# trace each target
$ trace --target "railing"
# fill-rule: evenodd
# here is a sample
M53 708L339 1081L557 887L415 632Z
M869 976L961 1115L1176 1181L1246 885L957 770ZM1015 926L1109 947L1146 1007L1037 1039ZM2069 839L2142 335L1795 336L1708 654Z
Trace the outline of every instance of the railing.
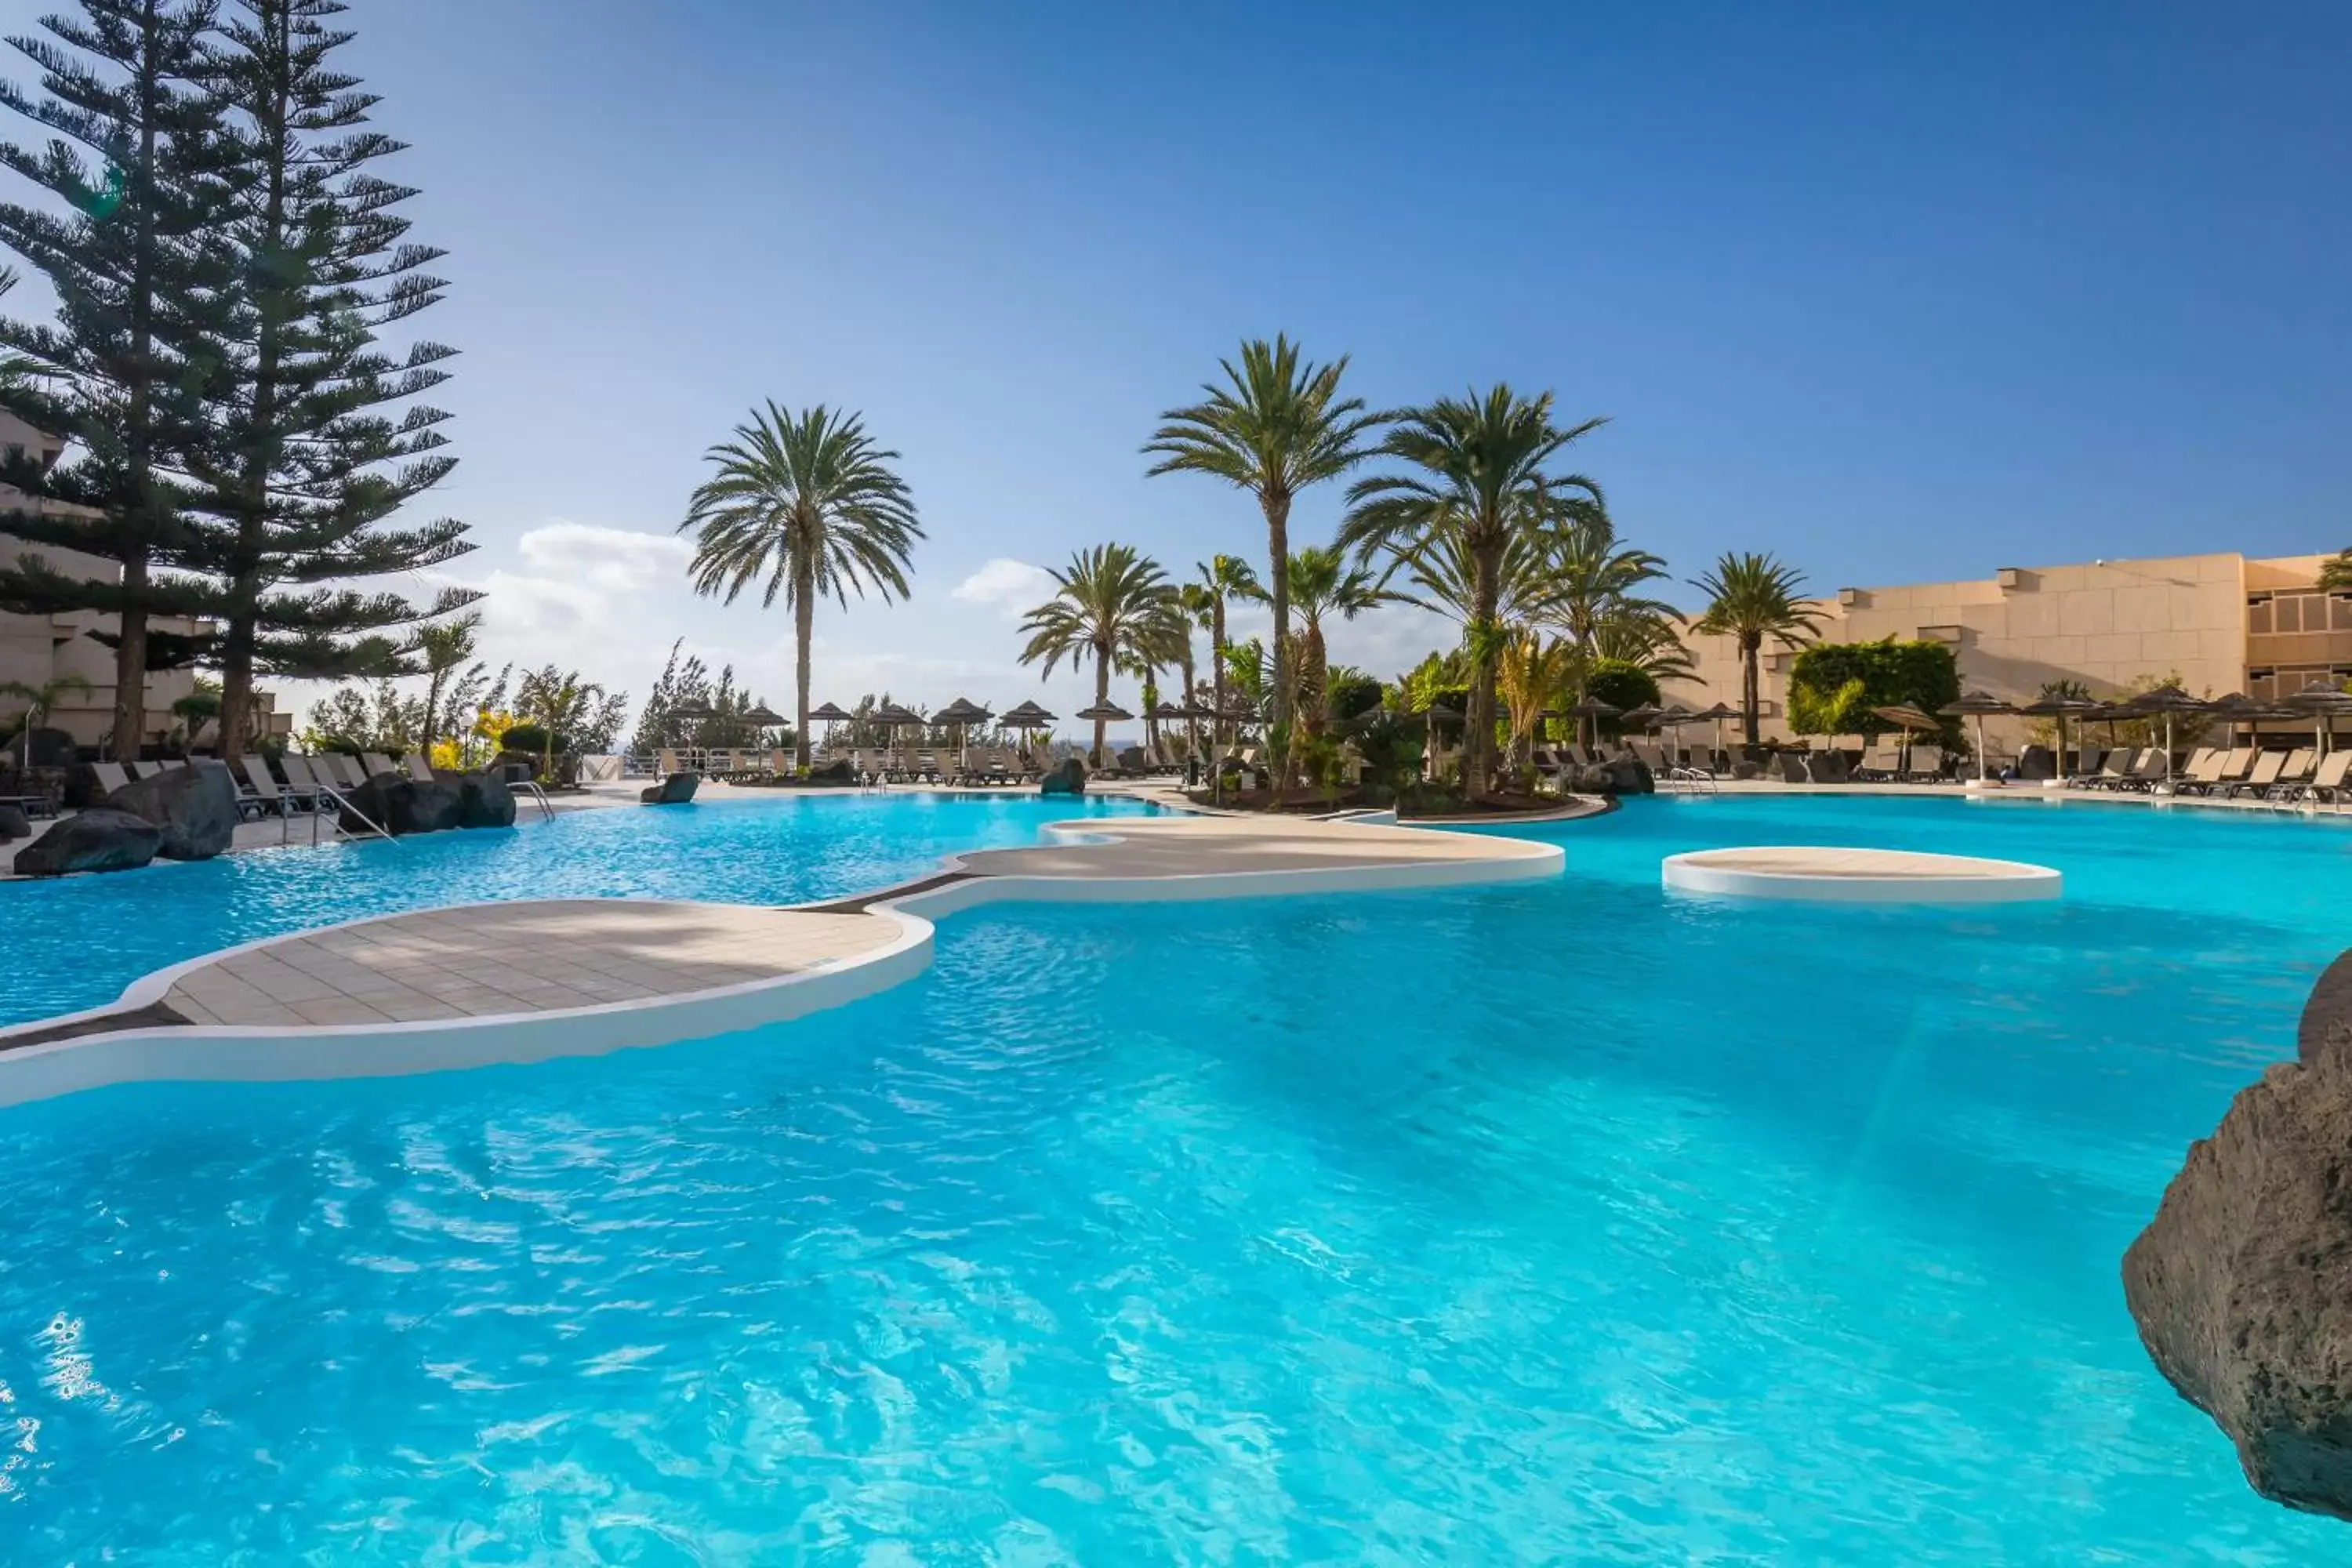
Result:
M342 826L341 814L347 813L377 837L397 845L397 838L355 806L340 790L322 780L316 780L312 809L310 813L311 842L314 847L320 843L319 825L327 803L333 803L339 813L331 824L334 833L358 840L365 836L352 833Z
M509 788L524 792L537 803L545 820L553 820L558 814L542 786L534 780L524 779L511 782Z

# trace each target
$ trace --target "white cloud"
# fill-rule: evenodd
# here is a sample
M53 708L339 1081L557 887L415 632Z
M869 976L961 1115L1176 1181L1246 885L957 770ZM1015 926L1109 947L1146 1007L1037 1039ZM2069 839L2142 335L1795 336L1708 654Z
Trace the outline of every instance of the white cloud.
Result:
M558 574L565 583L583 583L614 592L640 588L682 574L693 552L688 540L674 535L642 532L558 520L523 532L517 541L518 552L526 565L541 574Z
M1001 609L1008 618L1015 618L1055 595L1057 584L1047 569L1013 558L992 558L950 590L950 597L959 601Z

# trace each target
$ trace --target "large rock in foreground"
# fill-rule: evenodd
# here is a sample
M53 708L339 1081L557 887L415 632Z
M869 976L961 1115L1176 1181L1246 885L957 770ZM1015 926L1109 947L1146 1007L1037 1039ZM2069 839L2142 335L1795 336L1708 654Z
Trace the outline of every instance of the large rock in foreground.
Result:
M2352 1521L2352 953L2331 965L2305 1005L2299 1062L2274 1065L2236 1098L2211 1136L2192 1145L2152 1222L2126 1251L2122 1269L2126 1300L2148 1352L2179 1393L2210 1415L2232 1440L2248 1480L2262 1494L2291 1506Z
M57 824L16 854L13 865L16 875L33 877L125 870L147 866L163 842L163 832L145 819L127 812L101 807L83 811Z
M452 784L437 779L428 782L388 773L377 774L344 795L346 805L338 820L346 834L365 835L373 825L396 837L454 829L463 824L459 792Z
M1086 791L1087 769L1080 760L1074 756L1066 759L1042 777L1039 787L1040 795L1082 795Z
M12 803L0 803L0 843L29 837L32 830L29 818L20 806Z
M495 773L471 772L440 775L440 781L455 790L457 799L457 826L464 828L511 828L517 816L517 800L505 780Z
M647 805L689 804L693 799L699 782L699 774L689 772L670 773L658 784L646 787L640 793L641 803Z
M104 804L108 809L133 814L158 828L162 837L156 854L163 858L186 861L208 859L229 849L241 816L236 788L226 767L215 761L199 760L134 780L110 793Z

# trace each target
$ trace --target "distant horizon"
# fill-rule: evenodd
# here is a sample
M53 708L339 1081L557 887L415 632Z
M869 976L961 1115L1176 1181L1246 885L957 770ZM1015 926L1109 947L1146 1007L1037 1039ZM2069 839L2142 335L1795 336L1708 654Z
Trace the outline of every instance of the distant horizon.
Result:
M1059 3L985 15L934 5L883 14L717 2L651 25L617 0L352 1L349 64L382 99L375 127L412 145L385 172L415 184L415 239L447 248L448 298L415 324L460 351L443 393L458 469L415 513L465 518L480 547L445 575L484 590L489 661L572 666L641 705L674 637L782 710L792 695L790 617L693 597L676 531L708 448L763 400L854 408L902 462L926 525L909 605L819 612L813 700L1083 706L1091 677L1022 669L1014 624L1076 549L1119 539L1182 576L1214 552L1263 558L1265 532L1249 497L1201 478L1146 479L1142 443L1244 338L1286 331L1319 360L1351 354L1349 389L1386 407L1498 382L1555 393L1563 419L1611 416L1567 460L1601 481L1622 535L1670 563L1660 597L1691 608L1693 578L1725 551L1769 552L1804 574L1808 591L1986 577L1998 566L2213 552L2326 554L2352 542L2352 397L2344 382L2352 131L2340 104L2352 11L2299 4L2230 16L2188 4L1927 13L1843 5L1583 15L1542 10L1109 13ZM1388 609L1329 629L1332 658L1388 679L1456 637L1446 622ZM1341 486L1302 498L1294 541L1329 539ZM1485 26L1476 75L1441 63L1469 24ZM0 0L5 32L30 32L50 0ZM299 726L317 691L279 685ZM30 279L8 308L38 313Z

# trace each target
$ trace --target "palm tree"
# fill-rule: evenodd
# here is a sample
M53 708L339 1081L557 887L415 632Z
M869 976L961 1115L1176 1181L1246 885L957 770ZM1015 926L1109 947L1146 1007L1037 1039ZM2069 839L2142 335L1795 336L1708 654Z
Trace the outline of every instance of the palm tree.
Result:
M452 674L477 655L477 637L484 617L478 610L469 610L451 619L419 626L415 639L428 680L420 726L419 750L429 757L441 731L443 697L447 690Z
M1482 397L1448 398L1400 414L1378 450L1420 471L1370 477L1349 487L1350 510L1340 529L1339 543L1367 555L1381 549L1406 556L1449 533L1470 576L1470 617L1465 630L1473 675L1465 731L1464 774L1465 791L1475 795L1487 786L1494 742L1495 658L1505 635L1499 614L1506 559L1515 544L1571 501L1598 506L1601 500L1598 486L1580 475L1552 475L1546 467L1567 446L1605 422L1597 417L1563 429L1554 424L1549 393L1527 399L1498 383Z
M810 668L814 604L829 595L845 610L848 594L908 596L907 572L913 542L924 537L908 486L891 467L900 454L876 447L857 416L828 410L823 404L789 416L772 400L734 430L735 440L712 447L706 455L716 472L693 492L681 531L698 531L690 571L697 592L732 601L751 583L764 576L762 605L772 606L781 594L795 613L796 763L804 768L810 762Z
M1554 700L1570 679L1575 649L1564 636L1547 640L1538 627L1519 627L1502 647L1496 665L1497 689L1509 713L1509 757L1515 765L1531 754L1531 743L1539 716L1547 703Z
M2326 560L2321 568L2317 584L2321 591L2328 593L2352 592L2352 548L2348 548Z
M541 728L543 750L541 777L552 781L552 763L557 736L578 729L604 697L604 689L597 683L583 680L578 671L565 672L550 664L541 670L527 673L517 690L517 708Z
M1220 478L1256 494L1267 529L1275 647L1278 664L1289 640L1288 517L1297 493L1314 484L1337 478L1367 455L1360 441L1387 416L1368 411L1360 399L1339 395L1339 382L1349 362L1345 354L1326 366L1302 360L1298 346L1281 334L1271 343L1255 339L1243 342L1238 362L1221 361L1226 384L1204 384L1205 402L1163 412L1163 424L1142 450L1162 456L1148 473L1198 472ZM1286 727L1289 717L1288 683L1276 673L1274 723ZM1278 803L1288 770L1286 762L1276 770L1275 795Z
M1537 547L1539 558L1530 570L1538 582L1533 618L1561 629L1569 649L1568 682L1571 699L1580 701L1587 696L1592 670L1604 654L1600 647L1604 630L1614 646L1640 645L1643 663L1670 663L1681 647L1673 606L1638 592L1644 584L1666 578L1665 563L1659 556L1622 544L1604 507L1570 497L1541 531Z
M1319 737L1328 723L1328 654L1323 633L1324 617L1335 615L1345 620L1396 597L1376 582L1372 574L1361 565L1350 565L1343 552L1333 547L1307 547L1290 556L1287 575L1302 624L1297 684L1305 710L1301 721L1307 734Z
M1108 704L1111 671L1139 672L1148 663L1171 660L1178 619L1174 591L1157 563L1127 545L1113 542L1076 553L1067 570L1051 572L1058 588L1055 597L1027 612L1021 629L1030 637L1019 658L1024 665L1044 659L1044 674L1049 677L1065 658L1075 665L1091 652L1096 664L1095 708ZM1107 721L1095 719L1092 765L1100 768Z
M1202 623L1211 633L1211 662L1213 689L1213 704L1217 713L1213 721L1213 734L1222 734L1227 721L1223 716L1227 706L1226 625L1229 604L1235 600L1256 602L1265 599L1265 592L1248 563L1242 558L1220 553L1212 556L1208 562L1196 563L1197 587L1207 605L1207 619Z
M67 673L36 685L15 680L0 681L0 696L23 700L27 705L23 716L20 735L20 768L29 769L30 733L48 718L58 700L68 691L87 693L94 689L89 681L78 674Z
M1822 614L1802 601L1803 575L1768 554L1725 552L1712 570L1691 581L1708 595L1708 606L1693 629L1702 634L1736 637L1742 666L1742 714L1745 742L1751 747L1759 742L1759 667L1763 641L1769 636L1787 647L1798 647L1813 640Z

